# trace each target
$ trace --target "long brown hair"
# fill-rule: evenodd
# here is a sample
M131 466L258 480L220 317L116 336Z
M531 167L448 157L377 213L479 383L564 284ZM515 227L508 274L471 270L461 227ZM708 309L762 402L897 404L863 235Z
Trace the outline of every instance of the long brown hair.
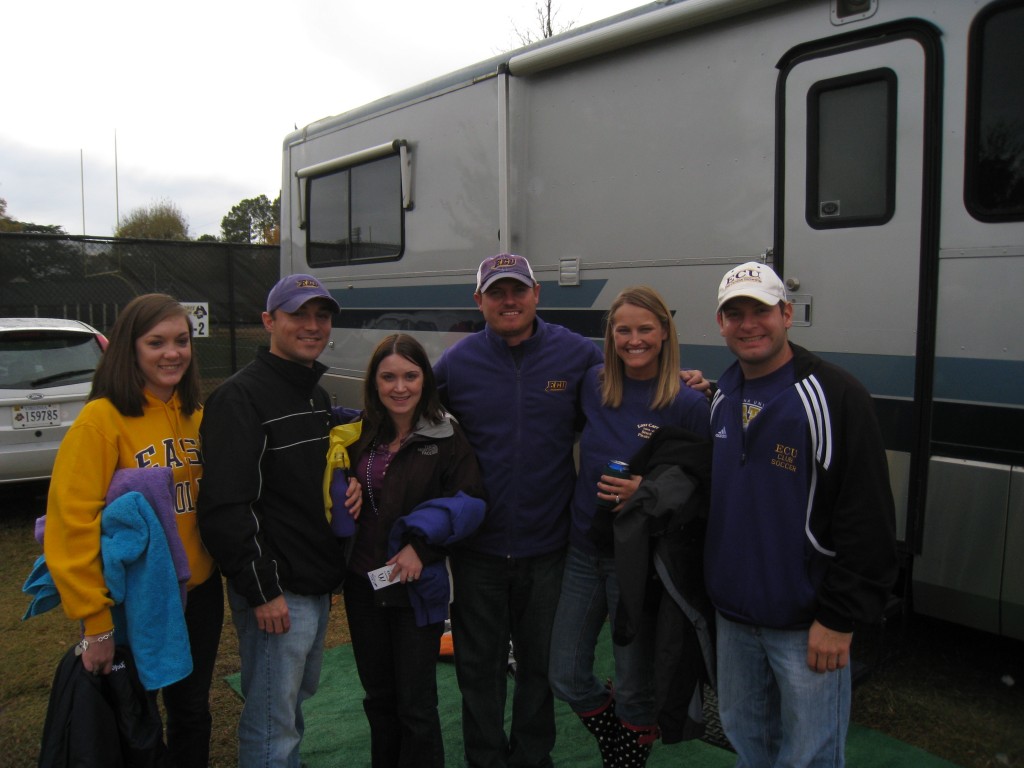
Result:
M192 341L193 333L186 309L176 300L167 294L142 294L130 301L119 314L109 336L109 342L95 373L89 400L105 397L111 401L120 413L127 416L139 416L143 414L145 378L138 364L135 342L159 323L169 318L184 317L189 329L189 341L193 354L189 365L175 388L180 400L183 414L190 415L200 407L200 380Z
M623 290L614 300L607 315L604 345L604 367L601 379L603 405L616 408L621 405L623 396L624 364L616 353L614 337L614 317L617 310L626 304L650 311L668 334L661 347L656 387L652 397L651 407L655 409L664 408L671 404L680 391L679 367L680 361L678 337L671 313L664 300L657 291L647 286L635 286Z
M410 335L398 333L387 336L378 344L369 361L364 380L364 420L363 435L377 436L380 441L396 438L395 428L389 413L381 400L376 387L376 374L382 361L395 353L422 369L423 383L420 399L413 414L413 428L423 417L433 423L439 423L444 417L444 412L428 355L420 343Z

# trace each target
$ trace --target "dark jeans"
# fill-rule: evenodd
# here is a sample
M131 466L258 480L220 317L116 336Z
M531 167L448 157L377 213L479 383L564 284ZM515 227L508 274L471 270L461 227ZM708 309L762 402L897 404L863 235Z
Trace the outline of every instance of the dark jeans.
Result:
M166 735L171 764L177 768L204 768L208 765L212 722L209 701L209 695L224 617L224 596L221 574L217 572L205 582L193 588L188 594L185 616L193 663L193 671L188 677L161 690L167 715Z
M444 622L418 627L411 607L378 607L374 605L373 590L367 578L349 574L344 583L344 597L354 656L360 680L365 692L363 704L371 733L371 760L373 768L444 768L444 751L437 705L436 665ZM386 589L405 589L401 584Z
M454 588L452 622L457 676L463 699L463 730L466 760L469 768L545 768L552 765L550 754L555 742L553 696L548 679L551 632L560 592L565 554L563 550L548 555L515 559L462 551L452 557ZM507 738L504 729L509 642L511 638L517 665L513 698L511 730Z

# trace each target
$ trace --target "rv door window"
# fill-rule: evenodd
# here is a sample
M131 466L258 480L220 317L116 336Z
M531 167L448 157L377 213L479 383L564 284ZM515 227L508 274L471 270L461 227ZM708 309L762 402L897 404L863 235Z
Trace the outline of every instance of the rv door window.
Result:
M398 259L403 253L403 215L400 161L397 154L325 175L308 178L306 191L309 209L307 258L310 266L317 267Z
M1019 53L1020 42L1024 37L1024 4L1017 2L996 3L974 21L970 36L970 64L968 95L965 201L973 216L982 221L1024 221L1024 71Z
M886 224L894 213L896 120L896 74L890 69L881 69L822 81L814 85L808 93L807 201L806 214L808 225L818 229Z

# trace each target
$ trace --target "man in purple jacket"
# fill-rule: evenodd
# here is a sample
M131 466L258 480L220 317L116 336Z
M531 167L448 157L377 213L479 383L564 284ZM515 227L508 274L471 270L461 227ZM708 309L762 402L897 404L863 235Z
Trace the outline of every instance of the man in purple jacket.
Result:
M482 527L452 551L454 598L452 612L456 667L463 700L463 732L467 765L476 768L550 766L555 736L552 693L547 678L551 626L559 595L569 520L567 512L575 480L573 457L579 386L587 370L603 360L595 343L560 326L548 324L536 316L540 287L526 258L504 253L481 262L474 298L487 323L484 330L460 340L443 354L434 368L443 401L458 419L478 457L488 496L488 510ZM517 662L511 734L504 731L509 640L513 642Z
M559 595L569 528L569 507L575 483L574 444L578 423L579 388L588 369L604 360L596 343L563 327L547 323L537 316L540 287L526 258L501 253L480 263L474 297L486 323L485 329L460 340L444 353L434 368L442 400L459 421L477 455L488 495L486 517L476 533L453 548L451 561L454 582L453 631L457 675L463 698L463 730L466 761L469 768L541 768L552 765L550 754L555 740L553 697L548 680L550 636ZM509 640L514 646L516 669L511 730L507 736L504 727ZM699 372L692 373L699 389L708 387Z

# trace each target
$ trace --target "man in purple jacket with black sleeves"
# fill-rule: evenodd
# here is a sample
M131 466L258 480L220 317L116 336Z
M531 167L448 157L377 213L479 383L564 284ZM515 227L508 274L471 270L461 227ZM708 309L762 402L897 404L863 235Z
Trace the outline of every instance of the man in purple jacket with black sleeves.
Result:
M718 688L721 722L742 766L803 766L842 768L850 707L850 646L855 628L878 621L897 574L894 508L883 441L870 395L849 373L787 340L793 311L780 278L766 265L750 261L727 272L719 288L717 318L721 334L737 360L721 377L710 415L713 438L712 496L705 551L706 585L717 612Z

